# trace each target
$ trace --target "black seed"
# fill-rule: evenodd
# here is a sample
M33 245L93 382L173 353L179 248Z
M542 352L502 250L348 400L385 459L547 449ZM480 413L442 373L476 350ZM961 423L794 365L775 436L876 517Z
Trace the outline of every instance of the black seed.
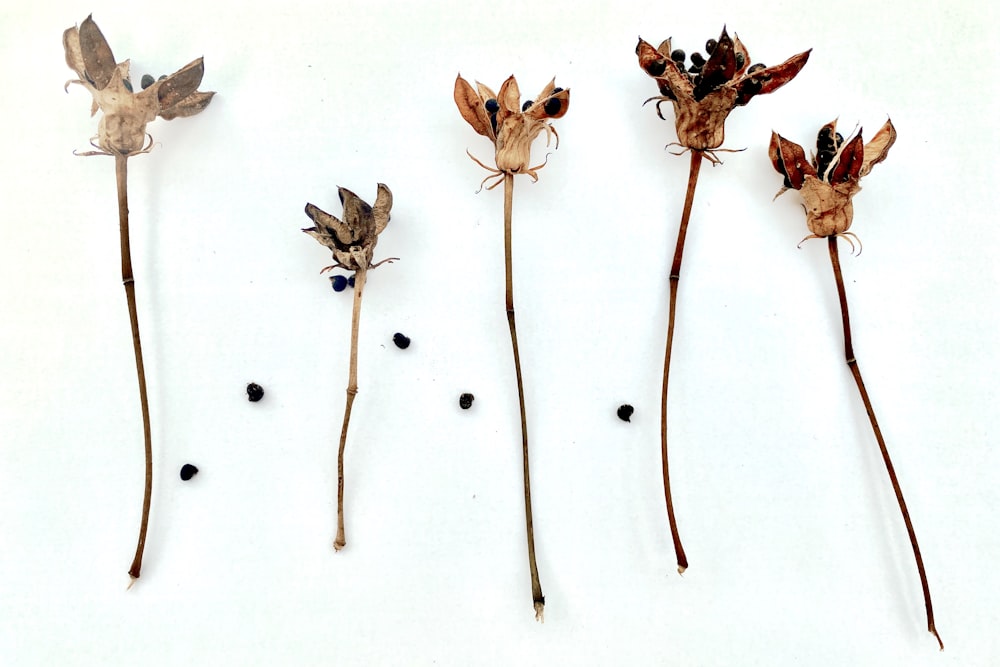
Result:
M671 60L677 63L684 63L686 58L686 54L684 50L680 49L674 49L671 54Z
M836 133L835 138L836 142L836 146L839 148L844 142L844 138L840 133Z
M258 402L264 397L264 389L259 385L255 383L249 383L246 388L249 402Z
M532 100L528 100L523 103L522 108L522 112L524 112L533 105L534 101Z
M199 469L195 466L191 464L184 464L180 471L180 476L181 480L186 481L190 480L191 478L199 472Z
M626 422L630 422L630 419L634 412L634 407L628 404L622 404L617 410L617 415L621 420Z
M702 66L700 65L692 65L689 70L690 73L695 74L701 74L702 70Z
M696 66L701 67L705 64L706 60L699 52L693 52L690 57L692 63Z
M752 65L748 68L747 73L751 75L760 70L766 69L765 65L761 63L757 63Z
M352 289L355 285L355 275L352 274L352 275L347 278L347 283Z
M485 108L487 112L491 114L495 114L499 109L499 105L496 99L490 99L485 102Z
M462 409L466 410L470 408L474 400L474 395L470 393L462 393L459 398L459 404Z
M393 337L393 341L396 346L400 349L405 349L409 347L411 342L410 338L401 333L395 333Z
M559 93L563 91L564 89L560 87L555 87L552 92L551 94L554 95Z
M736 69L738 70L742 68L745 63L745 56L741 53L736 53L735 59L736 61Z
M495 135L497 130L497 126L496 113L494 113L489 116L492 129Z
M167 75L160 75L162 76L158 77L158 80L163 80L167 78Z
M336 292L341 292L345 290L347 286L348 282L346 277L342 275L337 275L330 278L332 289Z
M715 39L708 39L705 45L705 50L709 55L713 54L716 48L718 43Z
M133 88L130 80L128 79L123 79L123 84L124 86L129 92L133 92Z
M655 77L661 76L664 72L666 68L666 59L662 59L651 62L646 68L647 73Z
M141 85L142 89L145 89L152 85L156 80L149 74L144 74L141 79Z
M560 99L556 98L550 98L545 102L544 106L544 110L547 115L553 116L559 113L562 108L562 103Z
M790 180L787 176L784 177L783 186L786 188L792 188L792 184Z

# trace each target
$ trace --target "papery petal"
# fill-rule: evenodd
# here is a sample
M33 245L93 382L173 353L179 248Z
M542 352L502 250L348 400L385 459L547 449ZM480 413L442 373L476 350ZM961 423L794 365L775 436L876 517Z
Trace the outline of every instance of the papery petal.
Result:
M495 92L487 86L477 81L476 82L477 91L482 100L496 99L497 96Z
M734 51L738 56L742 55L743 65L737 71L737 76L741 75L750 67L751 63L748 50L738 37L738 35L734 35Z
M456 79L454 93L455 102L462 116L473 128L476 132L491 139L496 139L482 99L471 86L459 75Z
M159 115L166 120L172 120L179 117L188 117L198 114L206 108L216 93L211 91L204 92L196 92L187 96L178 103L165 110L161 110Z
M382 232L390 220L390 213L393 202L392 194L389 188L384 184L378 182L377 189L377 196L372 211L375 224L375 233L378 234Z
M99 28L89 15L82 23L79 29L80 53L85 69L85 78L89 77L93 81L96 88L100 90L107 86L115 71L116 65L115 58L109 45Z
M500 106L500 113L498 113L498 123L501 123L503 119L500 114L506 115L512 113L520 113L520 94L518 85L514 76L512 74L501 86L497 99Z
M202 80L204 73L203 58L198 58L159 82L156 88L160 108L166 110L177 104L196 91Z
M693 96L696 101L700 101L709 93L725 84L734 78L737 70L737 62L734 44L724 28L718 40L718 44L708 60L703 67L699 83L694 87Z
M672 52L672 48L671 44L672 38L668 37L667 39L663 40L656 50L660 52L664 56L669 59Z
M859 176L862 177L866 175L871 171L872 167L885 159L889 150L896 140L896 132L891 120L887 120L886 122L875 135L869 143L865 146L863 164Z
M375 237L374 230L375 224L373 218L373 212L370 205L350 190L340 187L338 191L343 205L343 220L346 226L350 229L352 245L361 245L373 243Z
M859 179L864 160L865 151L860 129L858 134L841 148L837 156L831 164L826 180L832 184L843 183L849 181L855 181Z
M320 209L311 203L307 203L305 210L306 215L316 223L316 227L302 230L324 245L335 249L344 250L349 249L353 237L350 230L346 224L336 217Z
M742 87L745 82L752 81L760 83L760 90L753 94L768 94L778 89L790 81L799 73L806 63L811 53L811 48L805 52L796 55L779 65L766 68L755 73L751 76L740 81L738 85ZM743 90L741 89L741 99Z
M669 54L665 55L640 38L636 48L639 64L646 73L655 78L660 86L662 95L676 99L680 96L687 97L692 97L693 87L689 79L681 73L674 62L670 59ZM665 87L670 91L670 95L666 94L663 89ZM669 40L667 40L663 43L669 45Z
M772 136L769 148L769 156L775 169L786 177L794 189L801 189L806 176L817 176L815 167L807 160L805 152L801 146L784 138L780 135L772 131Z
M85 79L85 66L81 51L81 47L79 29L75 26L65 30L63 34L63 42L66 62L69 67L78 74L81 80Z

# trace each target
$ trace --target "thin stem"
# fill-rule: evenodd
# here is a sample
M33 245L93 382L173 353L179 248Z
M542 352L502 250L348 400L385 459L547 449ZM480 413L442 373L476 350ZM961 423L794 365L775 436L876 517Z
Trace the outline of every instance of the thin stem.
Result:
M152 452L150 419L146 383L136 305L135 288L130 249L127 191L127 155L115 154L116 178L120 227L121 265L122 279L126 295L130 319L140 398L144 434L145 478L141 522L136 550L129 572L131 579L130 586L140 577L141 567L147 532L152 490Z
M350 418L354 399L358 391L357 382L357 356L360 315L364 286L365 288L367 268L362 268L356 272L355 277L351 341L350 366L345 409L338 451L337 534L333 545L335 550L339 551L346 545L344 521L343 499L344 491L344 455Z
M661 448L663 480L668 519L678 567L678 572L682 574L687 569L688 564L675 519L669 476L667 429L667 405L670 365L672 351L679 277L685 241L692 208L694 195L703 156L701 151L691 150L691 161L685 201L679 228L675 252L669 278L669 287L670 293L668 323L663 374L661 408Z
M842 317L845 346L845 359L857 385L873 430L907 530L919 574L924 599L928 630L937 640L942 651L943 643L935 627L931 596L922 558L915 531L888 450L881 432L853 350L848 305L838 252L837 237L833 235L828 237L829 252L837 287Z
M544 597L542 591L536 562L531 502L527 428L524 393L516 331L513 295L512 268L512 203L514 176L508 173L504 177L505 271L506 297L505 302L513 352L519 403L522 440L523 474L527 543L533 602L537 621L544 621Z

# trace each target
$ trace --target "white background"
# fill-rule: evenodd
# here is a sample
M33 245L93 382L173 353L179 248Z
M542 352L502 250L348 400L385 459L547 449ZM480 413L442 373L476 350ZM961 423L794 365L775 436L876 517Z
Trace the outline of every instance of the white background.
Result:
M989 3L627 2L365 2L277 7L259 3L26 3L0 10L5 139L0 171L0 649L4 664L799 665L998 665L997 411L996 126L996 11ZM637 35L694 51L727 24L769 66L812 46L812 59L793 83L732 113L723 166L703 168L685 255L672 380L670 432L676 508L691 568L677 576L661 492L658 407L668 281L688 162L663 150L675 131L641 102L657 92L632 55ZM60 33L92 11L119 59L131 57L134 75L167 73L204 54L204 88L219 93L199 117L151 124L156 150L129 161L133 256L152 410L155 463L153 510L142 579L125 592L143 492L141 426L127 313L120 280L113 164L107 157L74 157L97 129L83 88L61 89L73 75L63 61ZM807 232L796 193L771 201L781 182L766 158L770 130L807 145L832 117L871 136L890 114L900 139L855 199L855 226L865 252L843 260L859 358L921 541L945 653L925 630L923 605L909 544L859 398L843 361L839 310L824 242L795 245ZM503 305L502 192L475 192L483 173L464 152L489 160L493 148L460 118L451 97L458 72L496 87L513 71L527 98L554 76L573 98L538 184L518 179L513 207L516 300L528 409L538 563L547 603L544 626L533 620L524 536L517 403ZM330 254L301 232L307 200L338 215L337 184L371 200L379 180L392 187L396 206L375 255L403 258L370 274L361 326L360 381L347 454L347 550L334 554L335 452L346 387L351 299L318 274ZM252 380L266 388L263 402L248 404L243 387ZM188 461L202 472L187 484L176 473ZM637 408L631 424L614 416L623 401ZM405 352L390 343L397 330L414 339ZM467 413L456 404L464 390L477 396Z

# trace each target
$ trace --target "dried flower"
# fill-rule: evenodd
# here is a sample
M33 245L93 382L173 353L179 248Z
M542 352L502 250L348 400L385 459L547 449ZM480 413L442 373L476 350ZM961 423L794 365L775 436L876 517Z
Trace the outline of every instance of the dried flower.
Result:
M660 106L665 100L673 103L679 145L696 150L711 150L720 147L724 140L724 123L730 112L737 106L744 106L756 95L773 92L795 77L808 60L810 51L803 52L776 66L766 67L762 64L751 64L747 49L738 38L731 39L724 28L718 40L708 40L706 50L710 56L707 60L697 52L691 54L691 68L685 68L685 52L679 49L672 50L670 37L655 48L640 38L636 50L640 67L657 81L661 95L646 101L657 100L657 111L661 118Z
M773 132L768 153L775 169L786 178L777 198L791 187L799 191L803 199L808 228L812 233L803 240L833 236L841 236L851 244L858 238L849 230L853 219L852 197L861 190L860 179L869 173L874 166L884 160L896 139L896 130L888 119L868 144L864 144L860 128L854 137L846 141L836 130L835 120L821 127L817 137L817 153L808 161L802 147Z
M657 114L664 119L659 105L668 100L674 105L678 145L691 152L688 182L669 279L670 290L661 400L661 460L667 514L679 572L683 573L689 567L674 513L669 477L667 425L668 392L679 279L685 241L702 160L702 157L717 165L720 161L714 154L723 143L725 119L735 107L745 105L756 95L773 92L796 76L808 60L810 51L800 53L780 65L768 68L762 64L750 64L748 51L738 37L732 40L724 27L719 40L709 39L705 46L708 58L697 52L690 54L691 67L686 67L687 55L683 50L671 48L671 40L667 39L657 49L640 38L636 48L639 64L646 73L656 79L661 95L645 101L657 100Z
M346 403L338 452L338 498L337 531L333 545L336 552L346 546L343 494L344 488L344 456L348 429L354 397L357 393L357 358L361 304L368 270L398 258L389 258L373 264L372 259L378 236L388 224L393 201L391 192L386 185L379 183L374 207L370 206L351 191L341 187L339 193L343 208L343 221L311 204L306 204L305 211L316 226L302 230L332 251L336 264L321 269L321 273L337 267L355 271L349 377Z
M477 81L475 89L459 75L455 81L454 99L462 116L476 132L488 138L494 143L496 168L488 167L469 153L475 162L492 173L482 183L496 177L497 181L486 188L491 190L502 182L504 174L527 174L537 181L537 170L545 165L530 166L530 146L542 131L546 131L546 146L553 135L558 149L558 134L547 120L560 118L567 112L569 105L569 90L556 87L553 78L536 98L521 104L518 84L513 74L502 84L499 95Z
M72 83L84 86L93 96L91 116L101 109L104 113L99 122L98 133L90 142L97 150L77 154L86 156L109 155L115 158L116 185L118 198L122 275L130 318L144 431L145 467L145 486L138 542L129 573L132 585L140 576L150 511L152 484L152 448L150 418L135 295L135 284L130 250L127 190L127 160L131 156L147 152L153 147L152 138L146 145L146 125L158 115L166 119L197 114L208 105L215 93L197 91L204 73L202 58L197 59L173 74L154 82L148 74L142 80L144 90L134 94L129 72L129 60L117 64L110 47L92 17L88 16L79 27L71 27L63 32L63 42L66 62L79 78L65 83L64 90Z
M146 147L146 125L158 116L167 120L194 115L200 112L208 105L215 93L198 91L204 72L203 58L198 58L171 75L152 82L138 93L133 92L128 60L116 64L111 48L92 17L88 16L78 28L74 26L66 30L63 35L66 63L80 77L67 82L65 88L74 83L83 86L93 94L92 115L99 109L104 112L99 124L96 147L101 151L86 154L133 155L151 150L152 140ZM145 77L143 83L150 83Z
M854 234L848 231L853 219L852 197L860 190L859 179L870 172L872 167L885 159L896 138L896 133L891 121L887 121L866 146L863 142L860 129L852 139L846 141L836 131L836 121L824 125L818 133L816 155L808 162L802 147L772 132L769 153L773 166L784 178L784 186L778 195L790 188L799 190L804 200L808 226L812 234L805 238L826 238L841 309L845 359L863 402L906 528L915 560L923 594L928 631L934 636L943 651L943 643L936 629L929 585L914 527L893 465L854 352L848 305L838 248L838 238L844 238L854 250Z
M368 204L351 191L341 186L338 190L343 209L343 221L310 203L305 206L305 213L317 226L302 230L330 249L337 263L324 268L321 273L337 267L352 271L358 271L373 268L384 262L372 264L374 250L380 233L384 230L389 220L392 203L392 193L386 185L379 183L374 208Z

